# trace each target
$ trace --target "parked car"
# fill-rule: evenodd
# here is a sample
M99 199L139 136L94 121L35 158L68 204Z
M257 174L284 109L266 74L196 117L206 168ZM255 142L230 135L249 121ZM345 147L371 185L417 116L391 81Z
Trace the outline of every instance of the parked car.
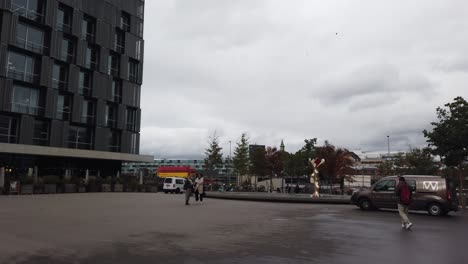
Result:
M177 194L182 192L183 190L184 184L186 179L184 178L171 177L167 177L164 181L163 188L164 193L175 193Z
M409 209L412 210L426 210L429 214L434 216L445 215L451 211L458 211L458 202L455 189L453 185L446 181L446 179L439 176L423 176L405 175L404 177L411 188L413 193L413 199ZM368 210L382 208L397 209L397 204L398 198L396 194L396 189L398 182L398 176L390 176L382 179L376 183L369 189L358 190L353 193L351 199L351 203L357 205L363 210Z

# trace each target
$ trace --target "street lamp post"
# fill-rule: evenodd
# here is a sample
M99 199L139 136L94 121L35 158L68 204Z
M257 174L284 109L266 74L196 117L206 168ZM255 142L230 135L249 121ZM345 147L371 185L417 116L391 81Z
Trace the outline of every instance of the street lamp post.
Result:
M388 158L390 158L390 139L389 141L390 136L388 135L387 134L387 139L388 143L387 141L388 149Z

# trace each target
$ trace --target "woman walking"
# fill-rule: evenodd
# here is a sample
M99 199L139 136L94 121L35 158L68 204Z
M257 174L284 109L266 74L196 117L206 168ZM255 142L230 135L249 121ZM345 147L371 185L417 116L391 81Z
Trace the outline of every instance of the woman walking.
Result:
M198 173L197 178L195 181L195 196L196 202L199 202L199 204L203 204L204 190L204 181L203 174L199 174Z

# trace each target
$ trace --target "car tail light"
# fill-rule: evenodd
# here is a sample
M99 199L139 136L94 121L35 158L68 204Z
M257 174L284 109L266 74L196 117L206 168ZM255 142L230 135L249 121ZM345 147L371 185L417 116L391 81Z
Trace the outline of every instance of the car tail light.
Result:
M447 193L447 200L450 201L451 199L451 191L448 190Z

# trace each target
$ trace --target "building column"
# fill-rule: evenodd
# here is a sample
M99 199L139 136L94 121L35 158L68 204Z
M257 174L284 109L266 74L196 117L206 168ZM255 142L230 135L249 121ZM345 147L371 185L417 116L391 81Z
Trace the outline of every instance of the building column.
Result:
M86 169L85 176L85 184L88 184L89 178L89 169Z
M33 171L34 183L35 184L39 183L38 182L38 168L39 167L35 166Z

